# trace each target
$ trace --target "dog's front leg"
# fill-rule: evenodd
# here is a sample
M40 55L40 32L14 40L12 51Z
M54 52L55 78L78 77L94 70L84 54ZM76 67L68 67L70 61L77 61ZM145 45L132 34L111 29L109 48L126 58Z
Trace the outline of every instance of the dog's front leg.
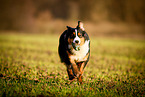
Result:
M78 77L80 74L78 67L73 57L74 56L70 57L71 66L73 74L75 77Z
M75 77L77 77L81 74L80 73L78 69L78 65L77 67L76 63L72 63L71 65L72 67L72 71Z
M82 85L82 78L84 67L84 62L81 62L77 64L80 72L80 75L78 76L78 80Z
M70 65L66 65L67 67L67 71L69 78L69 80L73 80L75 77L72 70L72 66Z

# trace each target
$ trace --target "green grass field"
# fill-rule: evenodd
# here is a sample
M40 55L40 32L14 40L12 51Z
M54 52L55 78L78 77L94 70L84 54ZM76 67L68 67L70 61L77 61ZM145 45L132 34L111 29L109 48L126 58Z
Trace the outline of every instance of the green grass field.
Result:
M68 78L66 68L60 61L57 51L59 35L44 35L22 34L0 34L0 92L0 96L42 96L40 97L47 96L84 96L89 97L94 96L145 96L145 40L119 39L115 38L111 39L112 38L98 38L90 36L91 42L91 55L90 60L87 66L86 66L83 79L84 83L85 84L81 85L76 81L70 84Z

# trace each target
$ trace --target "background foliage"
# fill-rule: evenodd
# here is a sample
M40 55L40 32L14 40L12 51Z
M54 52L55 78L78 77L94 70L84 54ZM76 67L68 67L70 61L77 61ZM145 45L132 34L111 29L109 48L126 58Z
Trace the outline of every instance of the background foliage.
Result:
M13 30L37 33L61 33L64 29L66 24L67 25L71 25L76 26L76 22L79 20L85 22L88 32L89 32L94 35L110 35L110 33L114 35L114 34L119 36L121 32L124 36L129 36L124 33L132 33L128 35L134 34L138 34L140 36L144 36L145 30L144 26L145 22L145 7L144 5L145 1L143 0L120 0L122 1L114 0L82 0L30 0L1 0L0 7L0 30ZM57 25L57 30L56 28Z
M36 96L40 97L49 96L87 96L85 97L98 96L145 96L145 26L145 0L1 0L0 3L0 91L0 96ZM84 27L86 31L89 35L91 40L91 53L90 60L88 64L85 69L83 81L85 82L82 86L76 81L70 84L69 80L67 75L66 68L60 61L57 50L59 38L60 34L66 29L66 26L76 27L78 19L84 23Z

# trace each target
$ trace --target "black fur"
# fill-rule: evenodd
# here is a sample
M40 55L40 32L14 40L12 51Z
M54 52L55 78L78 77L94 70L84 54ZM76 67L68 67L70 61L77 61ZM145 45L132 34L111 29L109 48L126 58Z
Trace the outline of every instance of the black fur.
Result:
M79 25L75 28L70 28L72 27L67 26L67 30L64 31L60 37L59 41L59 45L58 50L61 61L62 62L64 62L67 67L71 67L70 68L71 69L72 67L71 66L72 64L69 57L69 56L74 54L72 52L68 47L69 43L68 42L68 38L69 38L73 39L74 37L73 38L72 34L75 30L76 29L77 29L77 33L78 32L82 35L78 36L81 37L79 38L84 37L85 41L88 40L90 40L88 34L83 30L79 27ZM90 54L90 41L89 44L89 49L86 55L87 57L88 55L87 60L82 61L80 62L81 61L77 62L77 61L75 62L77 66L78 65L84 63L84 65L83 69L84 69L86 65L89 60ZM67 69L69 77L70 80L74 79L76 75L74 72L74 75L69 75L69 71L68 70L70 69L68 68ZM77 23L79 24L79 22ZM69 55L68 53L69 51Z

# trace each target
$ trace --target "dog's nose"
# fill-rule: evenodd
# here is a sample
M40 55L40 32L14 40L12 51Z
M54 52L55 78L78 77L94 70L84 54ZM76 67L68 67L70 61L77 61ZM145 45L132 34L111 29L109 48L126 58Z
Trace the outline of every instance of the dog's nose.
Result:
M77 40L75 40L75 43L79 43L79 41Z

